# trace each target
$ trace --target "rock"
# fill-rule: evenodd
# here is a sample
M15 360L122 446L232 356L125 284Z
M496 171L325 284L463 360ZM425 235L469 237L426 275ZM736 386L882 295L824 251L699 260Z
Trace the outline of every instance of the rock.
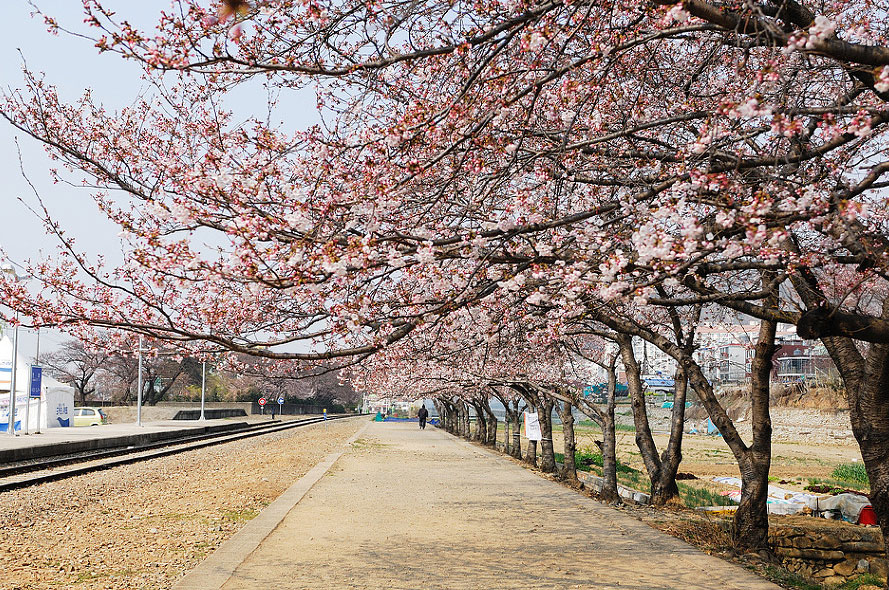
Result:
M816 549L811 549L789 548L777 547L776 551L779 555L787 557L792 557L811 560L834 561L844 560L845 556L843 552L838 550L828 551L823 551Z
M820 534L813 539L813 544L810 546L822 549L836 549L843 546L844 550L848 550L846 548L837 536L825 532Z
M879 578L886 580L887 576L889 573L889 567L887 567L887 561L884 559L874 558L868 560L870 565L869 572Z
M873 553L881 553L883 550L883 543L878 543L862 541L851 541L842 545L843 549L848 552Z
M832 568L825 568L815 572L812 577L819 581L819 583L824 579L828 577L833 577L834 573Z
M856 571L861 572L869 572L870 568L870 563L865 559L860 559L857 564Z
M834 572L839 576L848 577L856 570L858 565L858 561L850 559L844 561L837 564L833 567Z
M846 578L839 576L828 576L820 582L826 586L833 586L841 584L846 581Z

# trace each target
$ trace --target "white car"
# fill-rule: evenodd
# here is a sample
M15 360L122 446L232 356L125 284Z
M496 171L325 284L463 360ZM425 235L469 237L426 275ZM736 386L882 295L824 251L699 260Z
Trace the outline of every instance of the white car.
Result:
M107 416L101 408L93 407L79 407L74 409L72 426L95 426L107 424Z

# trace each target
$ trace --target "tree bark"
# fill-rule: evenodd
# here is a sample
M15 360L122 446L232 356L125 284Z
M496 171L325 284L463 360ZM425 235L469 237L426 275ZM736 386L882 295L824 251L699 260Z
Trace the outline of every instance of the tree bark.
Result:
M603 487L599 494L600 500L611 503L618 502L620 498L617 485L616 454L615 414L616 394L616 370L617 354L607 362L595 361L605 370L608 377L606 393L606 404L604 410L581 395L577 399L577 407L598 424L602 430L603 438L601 449L603 460L602 476L603 480Z
M884 539L889 539L889 344L871 344L864 356L851 338L833 336L822 339L844 382L853 434L858 442L870 485L870 499ZM791 279L797 292L810 311L819 309L827 300L814 273L806 268L801 268ZM889 296L882 301L881 321L889 320ZM886 543L886 555L889 560L889 543Z
M475 411L476 421L476 425L475 432L473 436L473 440L482 444L486 444L487 440L487 424L483 409L480 404L474 402L472 405Z
M504 424L504 439L503 450L504 454L509 455L511 454L511 445L512 441L511 436L512 412L508 403L504 400L500 400L505 409Z
M487 397L483 402L482 408L484 411L484 415L487 422L487 438L485 444L488 446L495 448L497 447L497 438L498 420L496 416L493 412L490 406L489 400Z
M771 455L771 435L772 429L769 410L770 378L772 367L772 358L777 348L774 344L777 322L763 320L761 324L751 371L752 420L753 438L751 446L743 453L743 459L738 463L741 469L742 489L741 501L733 521L733 539L737 548L754 550L768 547L768 515L767 510L768 478Z
M564 443L563 449L564 459L562 469L560 474L562 479L573 482L577 480L577 474L575 462L576 448L576 443L574 429L573 405L567 401L560 402L556 401L556 406L562 426Z
M663 479L662 462L653 439L648 418L644 391L645 387L641 378L641 371L632 347L632 337L627 334L617 334L616 339L627 376L633 414L635 430L635 441L639 449L649 477L651 502L654 505L663 505L674 501L678 494L678 488L675 482L675 477Z
M607 368L608 378L607 401L605 410L602 414L603 422L602 426L603 438L602 454L603 458L603 488L601 494L602 500L606 502L617 502L620 498L617 485L615 413L616 397L616 371L613 363Z
M538 411L542 437L541 442L541 451L540 470L546 473L555 473L556 467L552 434L552 415L554 403L549 397L538 396L541 400L538 406Z
M513 402L513 420L512 435L511 456L517 459L521 459L522 455L521 444L521 422L522 412L521 403L518 399Z
M681 449L684 430L685 403L687 396L688 381L681 367L677 369L674 379L674 403L671 415L671 423L670 434L667 446L661 456L661 469L656 486L656 492L652 497L652 504L661 505L680 502L679 490L676 481L676 475L682 459Z

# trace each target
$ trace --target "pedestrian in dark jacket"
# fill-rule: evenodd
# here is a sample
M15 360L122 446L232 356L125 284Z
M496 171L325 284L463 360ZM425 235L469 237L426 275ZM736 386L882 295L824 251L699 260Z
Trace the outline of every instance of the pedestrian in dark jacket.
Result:
M429 414L425 406L421 406L418 412L419 425L421 429L425 429L426 421Z

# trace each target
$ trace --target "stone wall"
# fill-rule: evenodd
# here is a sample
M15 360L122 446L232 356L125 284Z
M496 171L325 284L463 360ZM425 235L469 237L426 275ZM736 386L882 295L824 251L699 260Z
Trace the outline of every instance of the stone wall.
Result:
M770 527L769 538L776 554L781 560L785 568L824 584L837 584L866 572L887 580L887 562L882 536L879 528L866 528L832 521L824 524L815 521L811 524L789 525L774 525Z
M200 402L161 402L154 406L142 405L142 422L148 422L172 420L179 410L200 409ZM110 424L119 424L135 422L137 411L135 404L126 406L110 406L103 409L108 416ZM206 402L205 409L220 409L224 408L243 409L248 416L251 412L251 402Z

